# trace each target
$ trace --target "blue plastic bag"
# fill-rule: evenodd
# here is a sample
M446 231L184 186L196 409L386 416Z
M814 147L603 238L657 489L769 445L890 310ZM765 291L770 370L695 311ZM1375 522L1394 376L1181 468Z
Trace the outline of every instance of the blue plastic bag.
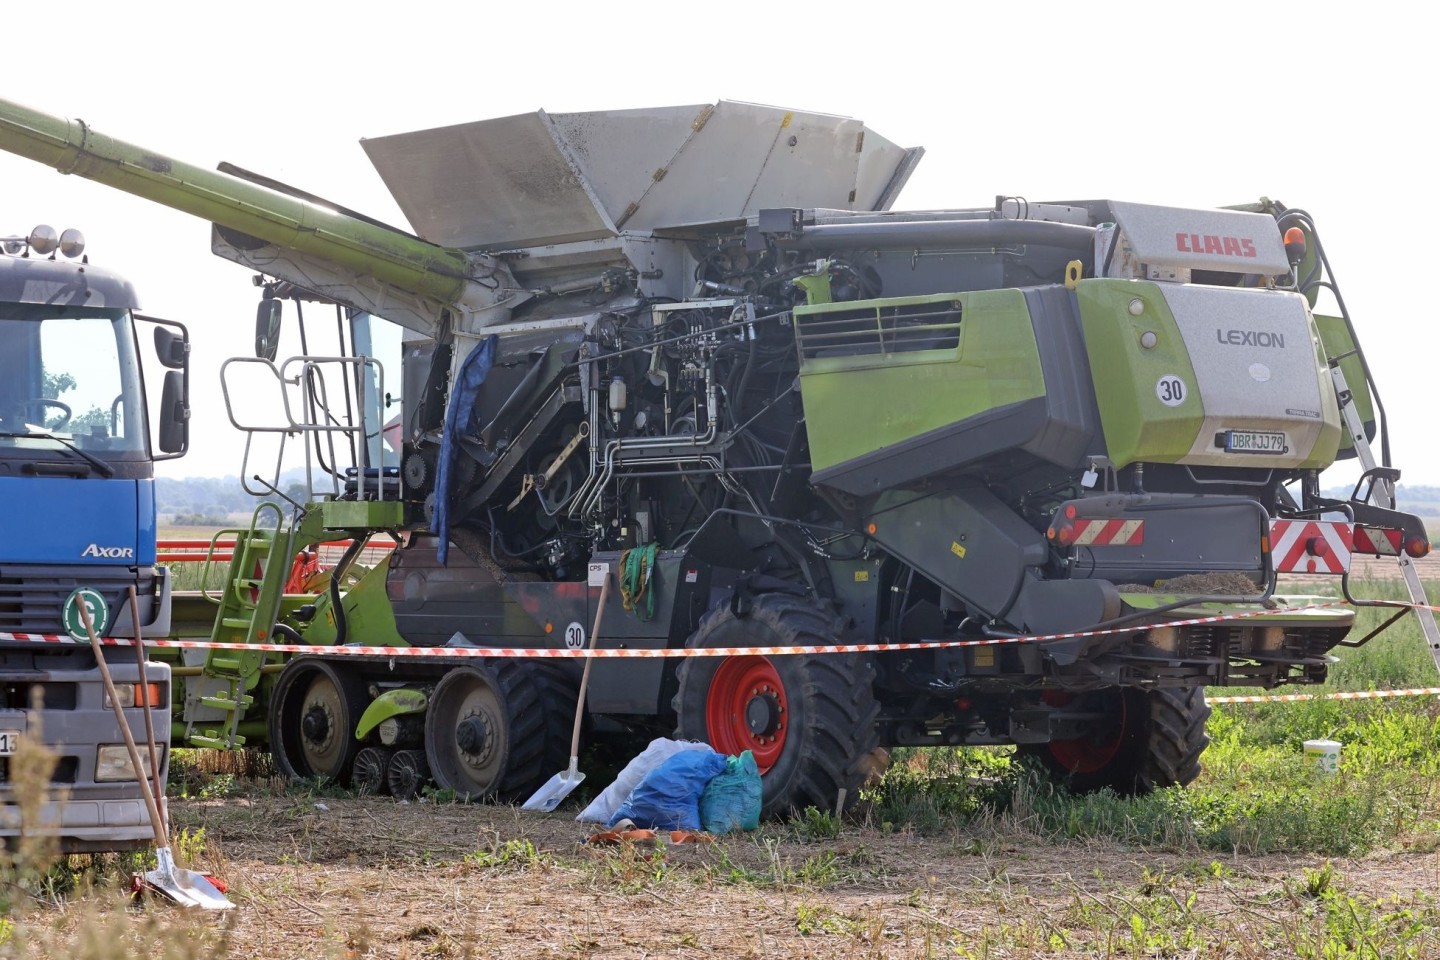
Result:
M747 831L758 829L762 803L762 784L760 772L751 751L746 749L741 755L727 757L725 770L710 781L700 799L700 818L704 830L717 835L737 830Z
M675 754L647 774L606 824L611 828L622 819L629 819L638 827L657 829L677 829L700 830L699 800L708 783L726 769L726 758L709 748L702 750L689 750Z

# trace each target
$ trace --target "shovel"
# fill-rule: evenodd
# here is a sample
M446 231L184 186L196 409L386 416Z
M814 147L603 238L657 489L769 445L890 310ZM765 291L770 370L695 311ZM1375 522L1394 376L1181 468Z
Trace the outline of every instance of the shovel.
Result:
M585 661L578 693L568 768L554 775L521 806L525 810L551 812L584 780L585 774L578 770L578 756L580 736L587 687L594 658L589 656ZM609 572L607 568L602 581L598 606L590 638L589 648L594 649L598 640L601 623L610 588Z
M144 881L150 886L178 904L209 910L227 910L235 907L203 874L180 868L175 864L158 806L133 736L124 715L101 645L85 602L77 601L78 611L91 643L102 678L141 788L155 835L158 868L145 874ZM144 695L148 704L148 690ZM134 642L141 643L138 635Z
M149 690L147 677L148 659L140 639L142 635L142 630L139 617L137 592L133 583L129 588L128 597L132 615L133 636L135 640L133 646L140 674L140 682L146 694L142 699L144 707L143 711L150 764L150 769L154 778L154 790L158 810L162 788L156 739L148 691ZM161 813L162 830L168 837L168 827Z

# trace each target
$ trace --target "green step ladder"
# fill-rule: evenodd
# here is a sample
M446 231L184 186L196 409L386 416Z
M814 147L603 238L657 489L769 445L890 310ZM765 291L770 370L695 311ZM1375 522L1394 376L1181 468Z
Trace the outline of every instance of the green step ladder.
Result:
M293 543L297 524L288 522L279 504L267 501L257 505L248 528L217 531L211 547L211 555L219 537L235 533L236 541L222 589L217 598L202 589L207 597L219 603L210 638L214 643L251 644L270 642L293 557ZM239 723L254 702L253 691L270 654L262 650L208 649L200 677L221 682L225 689L197 697L194 704L222 712L219 722L187 720L185 741L188 746L228 749L244 746L246 738L239 733ZM272 526L261 522L271 513L275 519Z

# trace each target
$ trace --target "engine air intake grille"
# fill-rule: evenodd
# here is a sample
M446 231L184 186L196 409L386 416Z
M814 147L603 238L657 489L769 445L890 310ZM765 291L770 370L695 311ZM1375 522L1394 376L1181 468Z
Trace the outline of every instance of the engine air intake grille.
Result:
M959 344L961 305L957 299L881 301L827 305L797 309L795 313L795 332L802 359L838 356L881 356L900 353L933 350L955 350Z

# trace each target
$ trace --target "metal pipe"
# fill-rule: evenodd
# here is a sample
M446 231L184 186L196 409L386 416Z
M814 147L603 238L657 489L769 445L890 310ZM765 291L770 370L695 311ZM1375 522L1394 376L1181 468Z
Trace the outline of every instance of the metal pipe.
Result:
M472 274L469 258L461 251L432 244L402 232L360 220L232 176L174 160L150 150L99 134L82 121L53 116L0 98L0 148L53 167L63 174L74 174L162 204L279 247L312 255L414 293L453 304L460 299Z
M1095 228L1074 224L1032 220L990 219L986 220L893 220L882 222L840 223L809 226L791 243L798 248L825 251L853 248L911 248L953 244L991 247L1012 244L1036 244L1093 251Z

